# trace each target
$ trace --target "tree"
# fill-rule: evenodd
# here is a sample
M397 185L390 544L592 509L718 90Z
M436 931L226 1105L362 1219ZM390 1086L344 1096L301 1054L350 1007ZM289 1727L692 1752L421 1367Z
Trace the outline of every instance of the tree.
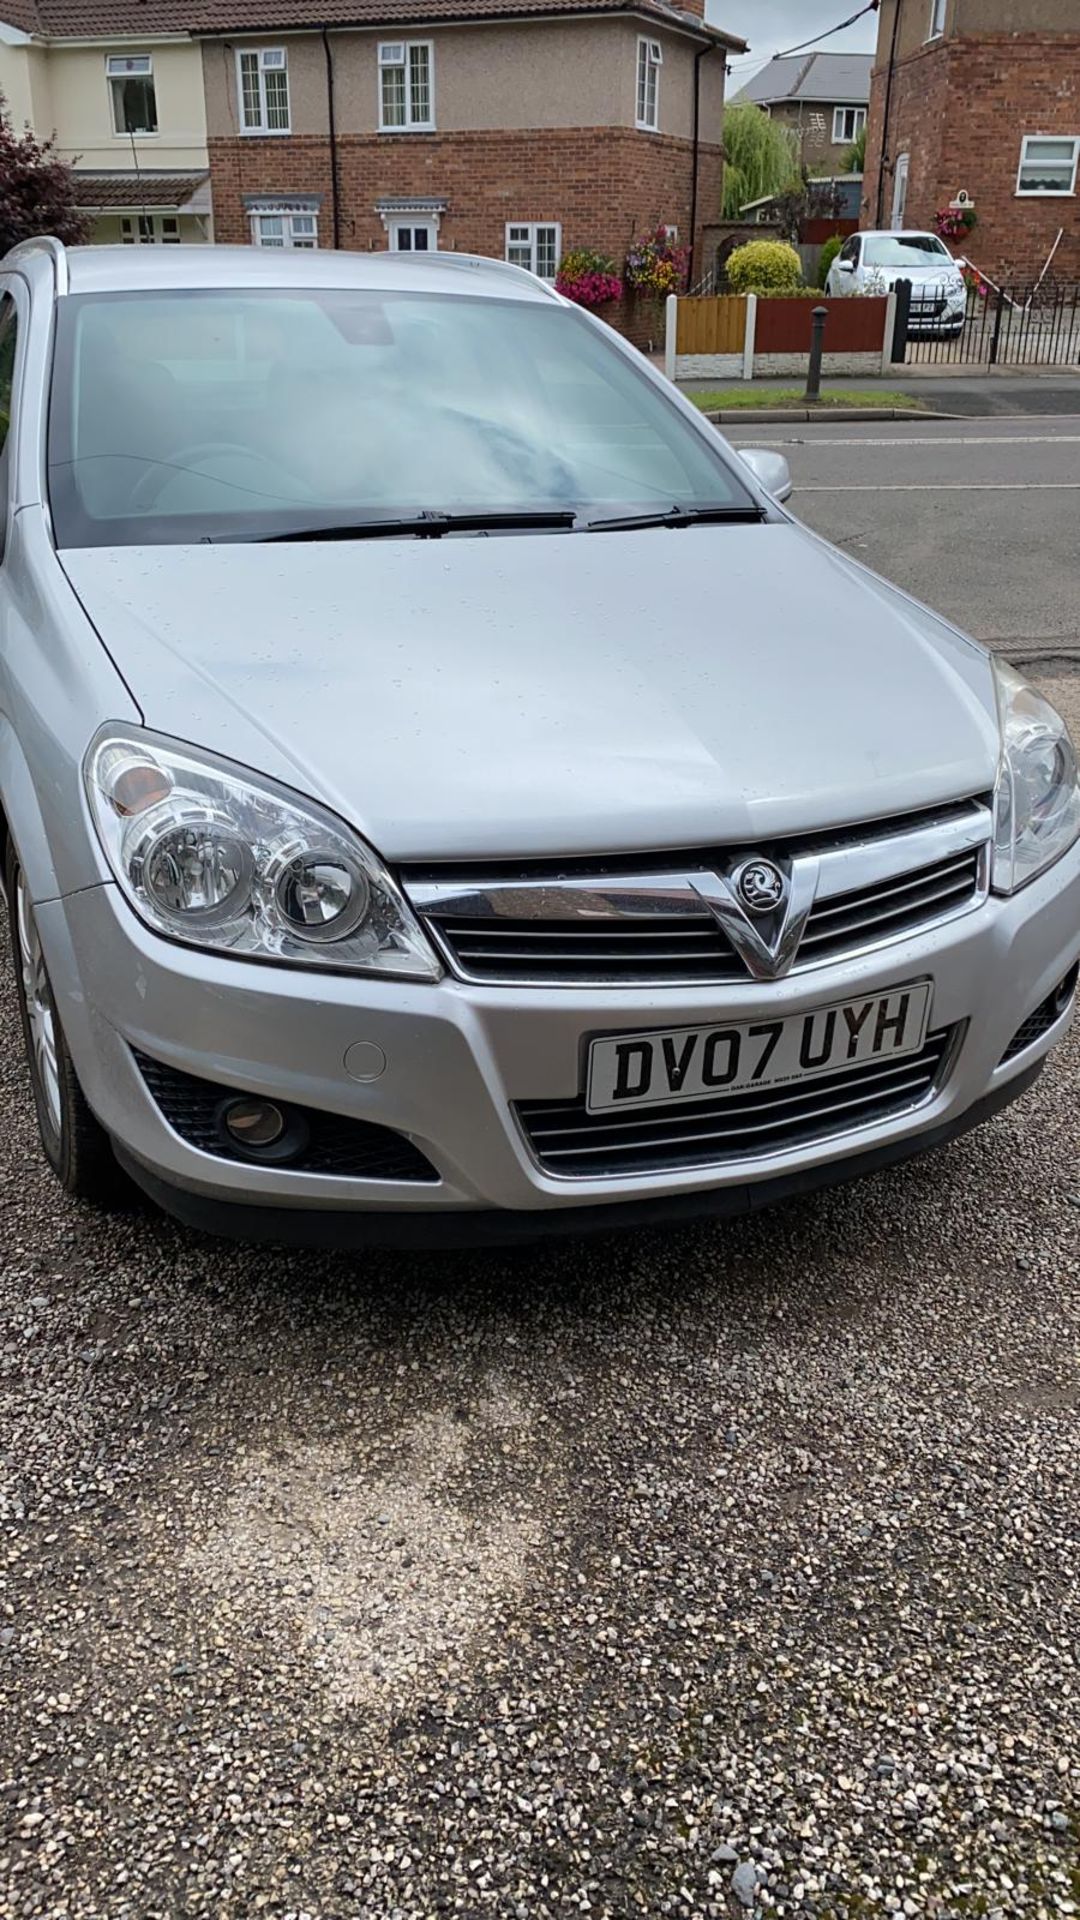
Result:
M743 207L752 202L797 186L800 178L797 144L793 133L766 114L755 103L747 102L726 109L723 126L724 172L722 214L725 219L737 219Z
M21 240L50 233L68 245L83 242L89 235L89 220L76 203L74 174L70 166L56 155L52 142L41 142L28 128L23 134L16 134L0 97L0 257Z
M853 143L844 153L840 162L841 171L847 173L863 173L865 169L865 158L867 125L864 121Z

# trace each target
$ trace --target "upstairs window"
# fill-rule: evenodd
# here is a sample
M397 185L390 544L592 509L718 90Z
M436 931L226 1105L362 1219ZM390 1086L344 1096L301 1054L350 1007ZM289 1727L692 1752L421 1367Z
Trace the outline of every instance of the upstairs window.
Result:
M659 78L663 60L662 49L658 41L642 38L638 40L637 74L636 124L641 130L659 130Z
M944 32L948 0L930 0L930 19L928 39L940 37Z
M524 268L544 280L555 281L561 250L561 231L559 223L513 223L506 226L506 259L510 263Z
M290 132L290 118L287 57L285 50L265 48L254 50L241 49L237 54L240 124L242 132L269 134Z
M832 140L834 144L852 144L866 123L867 109L860 107L838 107L834 108Z
M120 136L157 134L158 127L152 59L149 55L106 56L106 70L110 92L114 133Z
M407 131L434 129L433 76L433 45L430 41L381 42L378 47L380 131Z
M1023 139L1016 191L1020 196L1071 196L1075 193L1080 137L1027 136Z

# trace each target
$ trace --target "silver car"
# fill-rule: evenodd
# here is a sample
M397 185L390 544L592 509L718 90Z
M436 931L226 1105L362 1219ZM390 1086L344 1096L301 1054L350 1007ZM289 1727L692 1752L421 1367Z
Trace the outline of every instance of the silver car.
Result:
M245 1237L322 1243L496 1237L744 1209L891 1163L957 1135L1026 1089L1070 1019L1080 951L1080 790L1066 726L1039 693L950 625L803 529L779 503L791 484L777 455L739 456L628 344L524 272L489 260L214 249L63 249L43 240L0 262L0 675L0 799L17 990L44 1153L69 1194L102 1198L119 1169L182 1221Z

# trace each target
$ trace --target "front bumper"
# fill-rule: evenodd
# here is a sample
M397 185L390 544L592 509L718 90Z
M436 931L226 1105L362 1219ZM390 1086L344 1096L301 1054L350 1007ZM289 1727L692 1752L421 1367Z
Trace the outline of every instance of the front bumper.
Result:
M775 982L626 990L483 987L446 978L436 985L349 978L223 959L169 944L142 927L111 884L39 905L39 924L61 1016L85 1094L125 1161L166 1206L225 1231L234 1206L236 1231L256 1238L257 1214L267 1212L265 1238L294 1238L296 1211L310 1216L304 1239L342 1238L341 1219L400 1238L404 1214L488 1237L492 1213L576 1226L663 1203L664 1211L743 1210L757 1199L834 1180L935 1144L1018 1092L1068 1023L1066 1013L1032 1045L1002 1060L1021 1024L1057 986L1080 954L1080 846L1014 899L989 901L930 932ZM963 1036L942 1081L919 1107L790 1149L708 1168L568 1180L541 1169L512 1111L515 1101L570 1099L579 1091L585 1035L785 1016L915 979L932 980L934 1027L963 1024ZM134 1050L197 1078L390 1128L414 1141L438 1173L430 1185L243 1164L191 1146L167 1124L136 1064ZM379 1049L387 1064L378 1079L360 1084L345 1070L345 1055L359 1040Z

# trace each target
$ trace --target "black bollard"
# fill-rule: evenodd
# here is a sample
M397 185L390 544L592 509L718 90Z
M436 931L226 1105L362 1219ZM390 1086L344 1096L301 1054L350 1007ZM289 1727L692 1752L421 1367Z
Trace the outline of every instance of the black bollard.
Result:
M812 310L812 333L810 355L804 401L809 402L817 402L820 398L821 374L824 330L828 316L828 308L819 305Z

